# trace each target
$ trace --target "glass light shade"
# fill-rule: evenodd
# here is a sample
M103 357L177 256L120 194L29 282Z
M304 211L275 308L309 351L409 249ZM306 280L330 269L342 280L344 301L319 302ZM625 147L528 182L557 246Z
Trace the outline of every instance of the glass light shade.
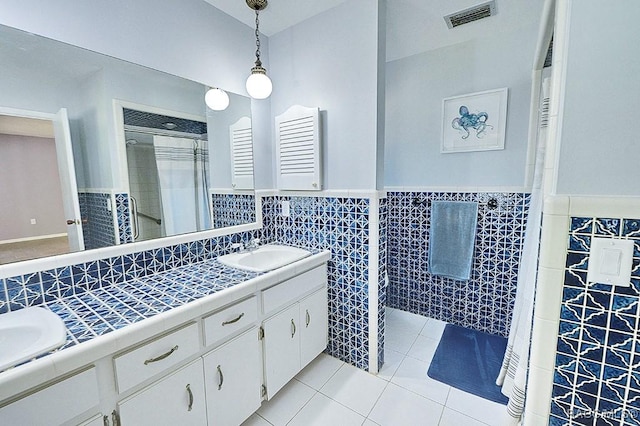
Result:
M248 93L252 98L257 99L265 99L269 97L272 92L272 83L269 77L265 73L257 72L253 72L248 78L246 82L246 88Z
M212 88L206 92L205 97L205 102L209 108L216 111L220 111L225 110L228 106L230 101L228 94L224 90L217 88Z

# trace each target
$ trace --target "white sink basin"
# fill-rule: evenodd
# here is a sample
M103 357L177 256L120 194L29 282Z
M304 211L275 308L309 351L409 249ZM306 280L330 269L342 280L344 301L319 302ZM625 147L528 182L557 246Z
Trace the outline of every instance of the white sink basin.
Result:
M303 249L287 246L271 244L262 246L255 250L233 253L218 257L218 260L225 265L240 269L257 272L266 272L284 266L311 255L311 252Z
M0 315L0 371L54 349L65 343L66 339L66 329L61 318L47 309L39 307L31 307Z

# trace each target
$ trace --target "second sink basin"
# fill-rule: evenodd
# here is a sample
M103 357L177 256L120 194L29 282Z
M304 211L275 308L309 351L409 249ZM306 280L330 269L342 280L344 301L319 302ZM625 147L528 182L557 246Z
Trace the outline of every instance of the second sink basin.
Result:
M228 254L223 256L218 257L218 260L225 265L240 269L256 272L266 272L284 266L311 255L311 252L299 248L281 245L269 244L260 247L254 250Z
M66 328L61 318L47 309L39 307L30 307L0 315L0 371L50 351L60 346L66 342Z

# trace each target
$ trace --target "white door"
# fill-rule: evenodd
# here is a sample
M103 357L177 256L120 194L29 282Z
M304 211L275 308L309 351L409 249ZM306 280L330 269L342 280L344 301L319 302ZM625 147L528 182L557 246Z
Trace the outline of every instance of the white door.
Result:
M299 304L296 303L290 307L266 320L263 325L265 334L264 339L264 366L268 399L270 399L288 382L300 371L300 335L299 312Z
M248 331L204 356L205 380L205 385L207 400L207 410L209 414L209 425L216 426L235 426L240 424L261 406L261 393L260 344L256 327Z
M82 226L78 197L77 184L72 150L71 139L68 117L66 108L63 108L58 111L53 121L59 174L60 176L64 210L67 223L67 229L70 248L71 252L84 250L84 246Z
M189 425L198 426L206 425L206 402L202 362L200 358L195 361L125 400L119 404L119 412L122 425L139 426L176 425L185 426Z
M303 368L326 349L328 338L328 321L327 290L325 286L323 289L316 292L304 299L300 302L301 354L301 368Z

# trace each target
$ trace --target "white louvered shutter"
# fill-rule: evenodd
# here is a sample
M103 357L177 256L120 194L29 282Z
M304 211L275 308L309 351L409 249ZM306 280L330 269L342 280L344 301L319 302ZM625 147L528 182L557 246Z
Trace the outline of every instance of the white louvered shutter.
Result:
M254 189L254 184L253 178L254 172L252 129L251 119L248 117L242 117L235 123L230 126L230 133L232 176L232 187L235 189Z
M277 188L291 190L322 190L320 135L319 108L309 108L296 105L291 107L285 112L275 118L276 130Z

